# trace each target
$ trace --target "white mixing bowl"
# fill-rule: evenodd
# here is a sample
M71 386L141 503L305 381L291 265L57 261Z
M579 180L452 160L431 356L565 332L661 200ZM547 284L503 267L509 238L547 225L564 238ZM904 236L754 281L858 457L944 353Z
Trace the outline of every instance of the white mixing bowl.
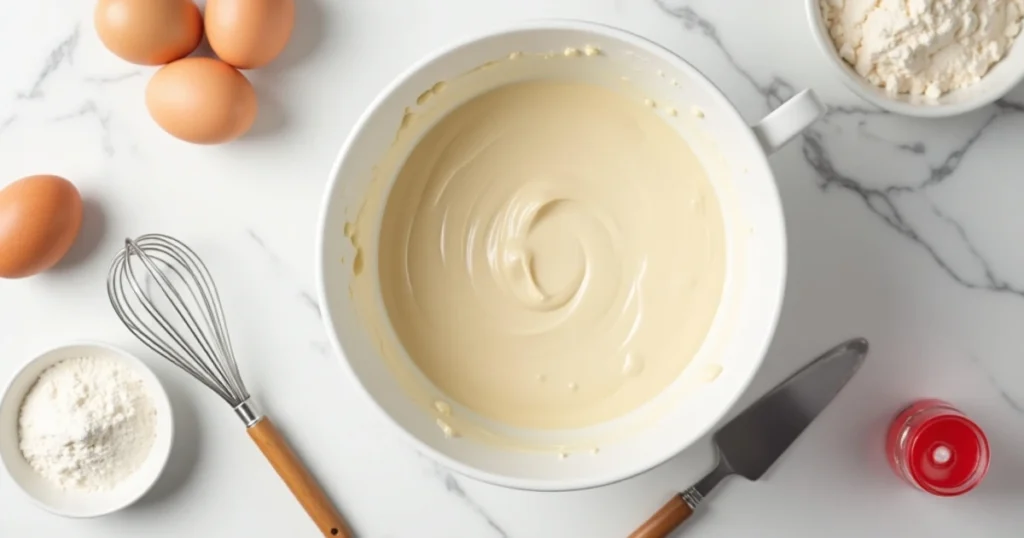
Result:
M542 21L528 23L466 40L435 53L406 71L384 90L355 125L334 166L322 209L317 251L319 293L328 332L345 365L371 399L419 451L462 474L499 485L532 490L570 490L603 485L633 476L664 462L707 433L740 397L759 367L776 325L785 285L786 243L781 205L767 156L820 116L824 109L809 91L798 95L751 128L713 84L677 55L641 37L608 26L572 21ZM346 224L354 221L374 180L374 167L391 148L406 111L420 111L417 99L438 82L458 80L476 75L471 92L446 99L431 99L423 106L447 107L426 115L437 119L465 100L497 86L527 79L552 78L602 85L659 103L657 110L685 137L703 163L719 197L727 229L727 274L723 299L710 332L697 356L676 382L648 404L621 419L587 430L533 431L502 430L503 437L552 446L579 446L585 439L601 438L600 451L571 452L565 458L552 451L523 450L467 438L446 439L431 413L405 392L379 353L379 344L356 313L351 295L353 248L345 234ZM376 280L377 259L363 259L362 277ZM568 47L600 53L577 61L565 57ZM721 366L721 373L710 383L704 376ZM432 386L425 387L440 399L447 399ZM550 61L523 62L524 58L544 58ZM373 235L379 233L380 218L377 214ZM517 62L505 62L513 52Z

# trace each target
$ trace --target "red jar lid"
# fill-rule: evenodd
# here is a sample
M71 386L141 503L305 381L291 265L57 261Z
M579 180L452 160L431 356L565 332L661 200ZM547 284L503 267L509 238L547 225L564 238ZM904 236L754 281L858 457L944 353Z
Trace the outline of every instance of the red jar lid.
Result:
M929 417L912 428L905 447L905 466L911 480L922 489L935 495L950 496L962 494L974 488L986 474L989 464L989 445L983 431L972 421L965 416L956 412Z

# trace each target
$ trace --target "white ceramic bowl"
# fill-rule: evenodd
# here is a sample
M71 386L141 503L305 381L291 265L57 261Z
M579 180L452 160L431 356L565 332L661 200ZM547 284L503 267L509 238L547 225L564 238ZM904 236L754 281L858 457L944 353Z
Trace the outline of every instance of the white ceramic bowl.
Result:
M635 475L662 463L707 433L738 399L758 369L774 331L783 296L786 259L784 221L775 182L766 157L821 115L823 109L811 92L801 92L751 129L721 92L689 64L671 52L641 37L611 27L576 21L539 21L481 35L440 50L408 69L380 94L354 127L333 168L323 204L317 248L318 289L328 332L343 361L370 399L418 450L462 474L495 484L531 490L566 490L599 486ZM678 107L679 115L670 119L701 159L719 196L726 220L728 264L723 301L704 346L678 380L650 403L623 418L587 430L530 431L504 429L501 435L530 444L578 446L584 440L601 437L600 451L573 453L561 460L554 451L516 450L467 438L446 439L429 412L404 390L378 353L378 343L358 317L351 296L353 248L345 235L346 223L354 221L373 182L373 169L395 140L407 106L435 119L477 94L508 83L535 78L552 78L597 84ZM420 108L416 98L439 81L466 81L459 76L474 77L470 94L460 95L452 83ZM560 56L566 47L599 47L601 56L575 61ZM722 365L721 375L711 383L694 382L705 364ZM376 281L377 259L366 255L362 275ZM523 53L514 63L487 64L508 58L511 52ZM558 54L547 61L523 62L550 52ZM423 384L439 399L449 400L423 378Z
M1024 79L1024 48L1019 43L1024 37L1020 35L1002 60L993 66L982 80L971 86L950 92L935 100L928 100L903 94L892 97L882 89L868 82L840 57L828 33L820 7L820 0L805 0L805 6L812 35L828 64L851 90L867 101L885 110L910 116L935 118L952 116L968 112L992 103L1006 95Z
M172 444L173 424L170 402L163 387L157 377L143 362L124 351L106 344L87 342L63 346L45 352L31 360L16 374L7 387L0 403L0 458L9 475L25 494L43 508L62 516L83 518L100 516L120 510L132 504L150 490L161 474L168 460ZM117 360L135 371L144 382L157 413L156 438L146 461L136 472L110 491L90 493L62 490L35 472L24 458L19 447L18 420L21 405L27 393L45 369L66 359L80 357L102 357Z

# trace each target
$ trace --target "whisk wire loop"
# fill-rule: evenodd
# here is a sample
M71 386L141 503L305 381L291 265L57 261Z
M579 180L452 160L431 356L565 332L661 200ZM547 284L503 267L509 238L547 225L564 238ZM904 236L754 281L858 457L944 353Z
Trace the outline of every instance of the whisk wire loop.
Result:
M158 234L149 234L133 240L128 239L111 266L107 284L108 292L114 310L131 332L153 350L200 381L234 407L249 399L235 360L220 297L212 277L200 258L188 247L174 238Z
M124 259L119 257L112 267L111 276L108 280L108 293L115 311L130 331L145 344L159 354L198 379L223 397L220 388L210 383L197 371L193 368L192 364L201 362L186 346L181 350L190 355L195 363L191 363L179 357L179 352L162 340L158 334L140 321L141 317L135 309L124 288L125 281L129 285L142 307L151 314L155 312L155 307L138 283ZM167 323L156 317L157 323L163 325ZM129 278L122 278L127 271Z
M151 301L144 302L147 310L179 345L186 349L189 355L196 360L203 372L212 377L221 385L227 385L227 377L219 362L202 360L202 356L216 356L217 352L224 353L224 349L214 349L193 313L187 306L185 300L167 276L168 272L173 272L179 281L188 283L186 276L173 265L160 257L152 258L135 245L126 243L140 259L158 287L169 301L171 306L201 349L195 351L184 336L172 330L174 325L162 318ZM203 293L204 300L201 304L191 284L185 287L195 304L206 307L199 310L207 327L212 326L207 313L209 302ZM171 251L158 247L153 249L155 253L167 255L176 263L183 264L187 262ZM129 263L129 269L135 277L134 272Z

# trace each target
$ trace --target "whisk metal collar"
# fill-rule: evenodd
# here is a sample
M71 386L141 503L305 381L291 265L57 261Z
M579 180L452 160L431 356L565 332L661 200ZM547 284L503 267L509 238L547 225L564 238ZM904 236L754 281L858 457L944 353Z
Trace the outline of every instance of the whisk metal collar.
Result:
M250 398L247 400L234 407L234 410L239 417L243 422L247 428L252 426L259 422L264 416L262 410L256 402Z

